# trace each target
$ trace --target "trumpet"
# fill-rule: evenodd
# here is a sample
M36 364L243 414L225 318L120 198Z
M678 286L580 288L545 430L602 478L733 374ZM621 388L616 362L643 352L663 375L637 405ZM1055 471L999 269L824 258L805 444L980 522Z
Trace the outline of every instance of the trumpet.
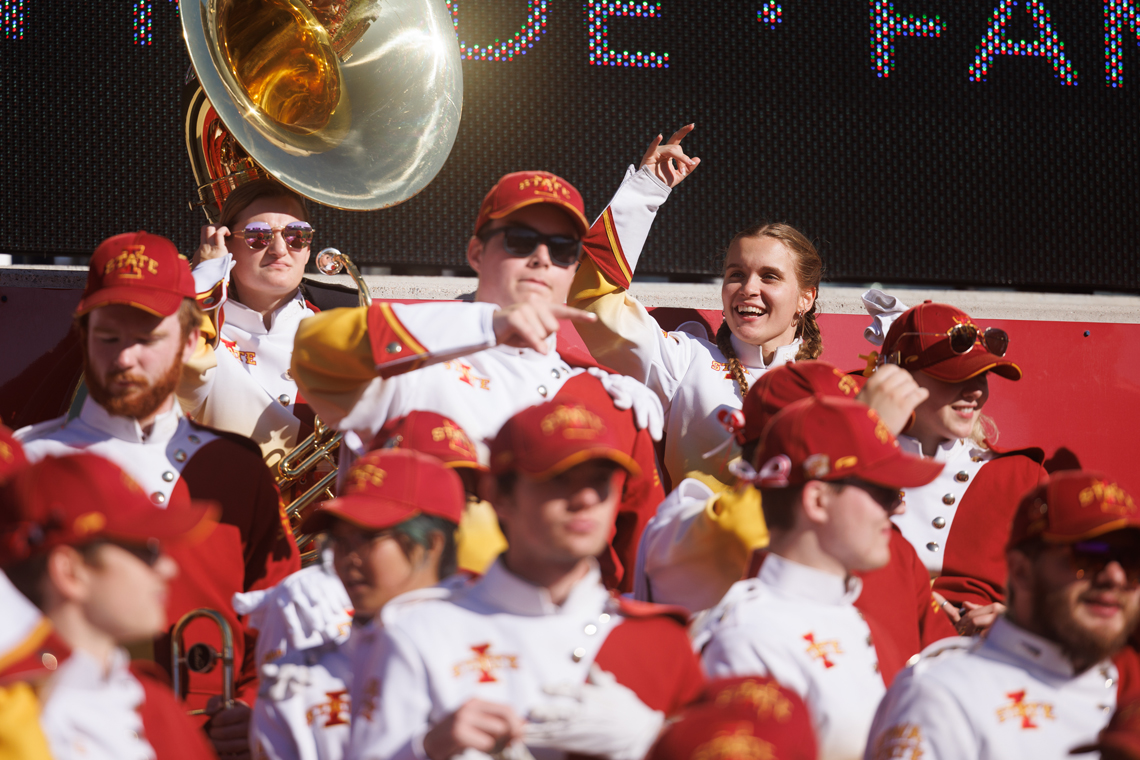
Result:
M223 668L223 708L227 709L235 704L234 695L235 666L233 630L229 623L220 612L207 608L198 608L183 615L172 629L171 638L172 689L180 699L184 697L183 666L189 671L203 674L212 672L220 660ZM222 639L222 649L219 653L214 647L204 642L199 642L186 649L182 639L187 625L199 618L208 618L217 625ZM190 710L191 716L205 714L205 709ZM184 687L188 689L189 674L187 673Z

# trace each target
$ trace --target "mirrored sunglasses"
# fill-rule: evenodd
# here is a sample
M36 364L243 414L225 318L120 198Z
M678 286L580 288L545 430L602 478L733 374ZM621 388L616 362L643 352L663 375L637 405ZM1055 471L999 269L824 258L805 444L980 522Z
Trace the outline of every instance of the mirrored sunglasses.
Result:
M266 223L256 222L250 224L241 232L232 233L232 236L244 239L247 246L253 250L261 250L271 245L274 234L281 233L283 240L290 249L300 250L310 245L313 237L313 229L307 222L293 222L275 229Z

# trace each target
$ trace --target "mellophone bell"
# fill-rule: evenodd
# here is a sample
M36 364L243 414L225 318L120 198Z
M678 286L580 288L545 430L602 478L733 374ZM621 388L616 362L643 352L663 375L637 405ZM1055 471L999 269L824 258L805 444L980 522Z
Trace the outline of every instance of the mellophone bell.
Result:
M295 531L308 507L333 496L341 436L306 410L289 373L293 337L300 320L314 312L298 286L314 233L335 239L335 231L307 229L309 237L275 238L271 224L258 247L250 243L264 196L227 220L227 199L240 188L270 180L300 203L284 199L281 208L300 229L307 226L307 201L347 210L375 210L403 202L423 189L440 170L454 143L462 108L462 81L456 36L444 0L350 0L333 4L314 0L201 0L181 5L181 21L192 65L183 89L183 126L198 193L190 207L203 209L212 231L229 222L228 236L221 235L223 260L194 260L200 302L211 324L177 391L183 409L198 422L249 437L257 443L282 492L290 527ZM185 642L173 637L173 664L182 693L198 690L199 672L216 685L220 668L232 677L233 666L226 667L226 622L206 609L187 614ZM257 282L243 279L242 257L255 257L276 246L290 261L301 259L293 289L276 301L258 300ZM327 247L312 262L322 275L347 271L356 285L361 306L371 302L370 290L347 254ZM198 642L205 620L213 618L220 632ZM311 537L296 535L303 552Z

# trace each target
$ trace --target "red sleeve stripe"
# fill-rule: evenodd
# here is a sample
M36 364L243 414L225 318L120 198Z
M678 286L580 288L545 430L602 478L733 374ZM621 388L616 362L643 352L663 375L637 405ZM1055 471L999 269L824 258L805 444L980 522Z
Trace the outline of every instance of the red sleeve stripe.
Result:
M583 242L587 254L606 278L625 289L629 288L632 278L632 273L621 246L610 208L607 207L593 227Z

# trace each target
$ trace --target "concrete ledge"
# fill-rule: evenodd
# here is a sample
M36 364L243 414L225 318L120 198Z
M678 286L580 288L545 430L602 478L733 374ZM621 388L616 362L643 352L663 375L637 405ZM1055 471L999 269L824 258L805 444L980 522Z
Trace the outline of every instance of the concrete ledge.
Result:
M960 290L880 285L910 306L927 299L954 304L978 319L1004 319L1048 321L1140 323L1140 296L1108 294L1073 294L1035 293L995 290ZM374 297L402 299L453 299L474 292L477 283L474 277L378 276L365 276ZM707 283L686 284L647 282L635 282L629 292L648 307L670 307L720 310L719 284ZM40 266L0 267L0 287L82 289L86 280L86 267ZM860 298L865 286L824 285L819 296L822 313L865 314ZM308 275L312 280L354 287L348 275Z

